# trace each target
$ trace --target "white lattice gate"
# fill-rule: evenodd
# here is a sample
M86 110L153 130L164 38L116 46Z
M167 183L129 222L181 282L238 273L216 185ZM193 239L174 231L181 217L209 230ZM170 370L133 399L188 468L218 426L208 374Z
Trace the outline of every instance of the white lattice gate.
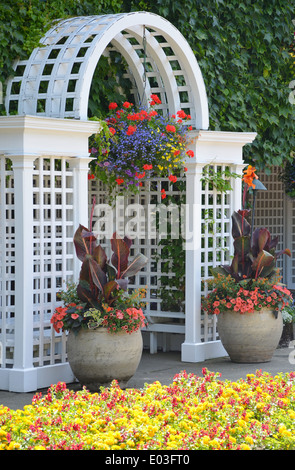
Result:
M33 366L44 366L66 361L65 337L54 334L51 327L50 319L56 304L56 291L64 286L62 284L73 278L74 257L72 245L73 229L73 215L68 212L73 212L73 171L66 167L66 161L52 157L48 158L40 157L33 162L34 168L32 175L33 191L33 224L32 229L33 245L23 247L28 250L32 248L33 296L32 326L33 330ZM1 196L0 200L1 232L1 300L0 304L1 314L1 342L2 346L1 367L9 367L14 364L15 340L15 326L16 314L15 309L18 293L15 289L15 275L19 268L19 260L16 255L15 236L15 180L14 173L11 168L11 160L1 156Z
M157 238L137 237L133 248L144 252L150 260L149 266L133 280L135 285L148 285L148 315L153 322L149 330L151 351L156 352L158 332L164 334L163 347L168 334L180 333L185 337L181 346L182 360L196 362L225 353L217 338L215 324L201 314L202 279L208 276L210 266L224 261L229 244L229 219L231 210L240 208L241 184L235 179L231 195L220 195L202 183L204 166L228 166L237 173L241 173L243 166L242 150L244 145L253 141L255 133L207 132L209 123L208 102L203 78L193 51L178 30L163 18L149 13L136 12L127 14L72 18L57 23L41 40L42 46L34 50L30 58L17 64L15 77L8 82L6 102L7 116L0 117L0 221L0 254L1 260L0 299L0 388L23 392L47 386L59 380L71 381L73 376L66 358L65 337L53 334L48 321L56 304L56 294L64 282L71 278L78 279L80 264L73 254L72 235L78 224L88 225L88 210L94 192L98 202L104 202L104 196L100 189L92 187L89 197L87 179L89 159L88 138L100 129L99 123L87 121L88 99L93 75L101 54L109 54L114 47L121 53L126 61L140 102L147 102L151 92L160 93L163 113L174 114L182 108L191 114L192 133L190 147L195 156L187 161L186 186L186 239L185 260L185 279L181 286L185 291L185 304L180 300L172 306L172 301L179 292L179 286L173 287L170 265L176 260L166 259L165 244L159 245ZM161 189L170 190L168 180L151 182L144 190L142 200L133 199L144 206L161 202ZM146 42L146 69L142 55L144 34Z
M147 286L147 304L146 313L150 323L144 334L151 353L156 353L159 347L164 350L170 347L180 350L185 339L186 323L189 324L189 335L194 335L193 342L197 357L208 357L225 353L218 340L216 325L216 318L211 318L201 312L199 303L190 318L188 311L191 305L192 294L187 275L187 267L189 263L194 274L199 301L206 292L202 290L204 280L210 276L212 267L229 262L232 251L231 226L231 213L241 208L241 179L229 178L233 191L219 192L205 177L208 172L224 174L226 170L240 175L244 166L239 159L240 155L238 151L232 161L219 150L219 159L214 147L208 151L210 141L214 140L212 134L202 132L195 141L195 145L207 139L206 155L202 155L202 149L197 147L197 151L200 161L188 162L188 175L199 177L194 182L194 190L198 198L192 202L191 195L187 193L187 176L183 176L176 185L170 183L168 179L159 179L144 183L139 194L127 199L119 197L112 208L108 203L108 190L102 185L92 180L89 193L89 208L94 199L97 203L94 215L94 229L96 233L106 232L105 221L107 212L112 213L112 228L108 230L110 236L117 230L122 236L127 235L133 237L133 253L142 252L149 260L146 268L131 280L130 288ZM168 231L167 240L162 238L160 229L151 235L151 212L156 212L174 228L174 232ZM238 137L245 141L253 139L253 135L245 136L221 133L215 135L216 143L222 141L224 154L229 148L225 145L226 138L236 141ZM170 199L165 206L161 198L163 189ZM196 233L188 235L196 223ZM191 256L191 242L196 259ZM107 246L104 236L101 244ZM228 158L229 163L220 163ZM192 360L187 354L185 360ZM135 228L129 225L136 222ZM211 163L214 159L220 162Z
M69 129L82 136L84 156L78 157L45 155L36 157L33 151L20 155L1 156L0 216L2 221L1 240L1 360L0 375L1 387L18 391L39 388L59 379L68 381L73 379L66 357L66 337L53 332L50 323L51 314L57 305L57 293L66 281L78 279L80 267L72 242L74 231L78 224L88 225L88 210L94 195L97 203L97 211L100 203L105 202L105 188L97 188L97 184L92 182L88 193L88 151L85 147L86 138L97 128L97 124L63 120L64 130L57 134L61 121L47 118L3 117L0 121L11 126L16 122L23 125L15 134L35 133L36 124L42 122L42 131L38 129L38 139L32 139L36 146L47 139L51 143L53 134L55 149L51 152L56 155L60 148L67 148L71 154L77 143L72 139L69 145ZM141 193L128 201L124 201L123 213L132 219L136 210L145 210L150 204L155 211L161 203L162 188L177 201L185 194L185 218L181 218L182 210L176 205L180 234L184 224L185 250L179 253L178 264L182 261L184 269L182 284L173 270L173 259L167 257L165 243L160 242L160 231L150 232L151 227L146 217L141 217L134 241L134 254L141 250L149 259L149 265L132 280L131 286L148 286L147 315L152 323L145 334L150 337L151 352L157 352L157 337L160 333L163 337L161 347L166 347L167 339L176 338L184 360L195 362L225 353L217 337L215 321L202 316L200 306L202 281L210 275L210 267L228 260L230 245L230 217L233 210L240 208L241 180L232 180L233 191L221 195L208 183L204 183L204 168L210 167L215 171L227 167L239 174L244 166L241 159L243 144L253 141L253 134L213 133L209 131L200 131L192 135L191 143L197 157L187 162L188 171L180 183L185 186L183 192L175 191L167 178L146 183ZM120 215L118 211L113 230L120 230ZM180 284L184 295L175 302L176 294ZM99 215L96 211L94 222L98 222ZM125 229L127 221L123 218L122 224ZM179 239L172 239L170 243L175 244ZM173 285L173 276L179 284Z

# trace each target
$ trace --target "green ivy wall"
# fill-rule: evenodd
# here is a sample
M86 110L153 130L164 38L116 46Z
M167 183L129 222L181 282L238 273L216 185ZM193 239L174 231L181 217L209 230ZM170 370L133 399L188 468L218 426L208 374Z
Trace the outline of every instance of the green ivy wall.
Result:
M158 14L166 18L183 33L195 53L203 74L208 94L210 114L210 130L253 131L259 133L255 143L246 150L246 158L258 167L284 164L290 159L295 147L295 105L289 102L289 83L295 79L295 63L291 53L294 46L292 21L295 17L295 0L228 0L186 0L185 4L179 0L124 1L114 0L1 0L0 9L0 58L1 82L4 83L11 73L14 60L19 57L23 59L27 58L32 50L54 19L80 15L92 15L145 10ZM104 89L106 101L113 98L112 86ZM2 103L0 112L4 114L4 107Z

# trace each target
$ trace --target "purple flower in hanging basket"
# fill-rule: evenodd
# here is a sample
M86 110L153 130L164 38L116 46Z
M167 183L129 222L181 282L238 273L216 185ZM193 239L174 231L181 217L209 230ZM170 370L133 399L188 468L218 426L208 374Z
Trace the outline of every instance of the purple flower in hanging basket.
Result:
M151 101L151 108L135 110L129 102L127 108L124 104L122 109L112 108L112 115L106 119L107 130L103 138L100 133L97 137L99 141L96 146L98 150L95 156L99 162L105 162L106 152L109 165L97 166L95 173L97 177L108 184L111 189L119 186L120 191L125 187L135 189L142 185L142 181L154 176L168 176L175 172L183 169L186 157L187 133L187 126L183 125L182 119L191 119L182 110L177 119L161 115L152 107L161 103L158 98ZM140 181L134 181L136 174L140 175ZM144 171L146 166L150 167L149 171ZM123 186L121 180L125 181ZM105 172L106 167L109 172Z

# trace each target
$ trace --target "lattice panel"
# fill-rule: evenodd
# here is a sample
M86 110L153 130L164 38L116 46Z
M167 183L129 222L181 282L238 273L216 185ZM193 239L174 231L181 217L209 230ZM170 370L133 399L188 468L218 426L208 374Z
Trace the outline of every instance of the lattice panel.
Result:
M12 367L14 354L14 329L15 307L15 232L14 207L14 182L12 170L10 170L11 162L3 156L0 156L0 260L1 258L0 267L0 368Z
M279 176L280 168L273 167L270 175L263 173L259 173L259 178L267 189L267 191L258 191L256 198L255 221L255 228L260 227L266 227L270 232L272 237L279 236L279 243L277 247L277 252L286 247L285 244L285 196L283 183L280 181ZM281 270L281 271L285 278L285 271L284 267L286 260L284 256L278 258L277 265Z
M181 218L180 205L174 204L172 213L168 208L167 213L161 195L161 190L164 189L168 197L173 195L176 200L181 197L181 193L175 190L168 179L155 179L155 180L143 183L140 193L131 198L122 199L122 207L119 203L119 199L113 209L110 204L108 209L113 211L113 227L112 232L127 229L124 234L128 234L133 238L133 242L130 259L139 252L143 253L149 260L145 268L134 277L130 279L130 288L147 286L147 305L146 314L152 322L158 316L162 317L181 319L185 316L183 302L179 301L177 305L172 303L173 295L168 295L165 303L160 296L161 280L167 284L168 279L175 277L173 270L173 260L165 255L165 242L163 238L161 243L161 237L158 230L148 233L152 226L156 229L156 223L151 226L148 214L153 214L156 206L158 210L163 209L162 215L167 217L167 243L180 243L181 247L183 242L176 240L176 232L171 236L170 223L176 221L181 235ZM89 196L90 207L95 196L97 205L94 218L94 230L98 233L105 230L102 219L106 211L100 210L98 206L107 203L106 194L106 189L100 182L91 181ZM106 249L109 256L110 254L108 243L103 237L100 242ZM176 289L171 281L166 289L172 293ZM135 220L139 222L139 226L131 226ZM162 230L166 230L166 224L162 225ZM141 235L137 236L140 229ZM167 305L171 307L167 311Z
M131 91L135 96L135 102L146 103L151 93L158 93L162 102L158 109L172 114L181 109L192 116L191 124L199 128L205 125L195 121L200 119L201 112L197 117L196 112L199 105L197 95L204 86L197 63L192 65L187 56L193 53L186 42L181 45L184 40L180 33L165 20L150 14L139 14L140 21L146 18L147 23L141 24L136 21L136 13L126 14L71 18L60 22L47 32L41 40L42 46L35 49L28 60L18 61L15 70L15 76L7 83L6 108L8 114L19 113L17 114L43 115L53 117L72 117L78 119L87 119L87 105L92 76L101 55L108 55L111 50L120 52L128 65L127 75L131 77L135 85ZM114 26L119 22L123 24L121 31ZM130 26L124 28L124 17ZM153 22L161 24L153 27Z
M35 161L35 168L33 174L33 273L33 295L34 309L33 313L34 323L34 364L40 366L66 361L65 348L66 339L64 334L56 334L49 322L54 309L58 305L56 294L61 288L65 288L67 282L73 280L73 263L74 256L73 237L74 233L73 220L73 173L67 166L65 159L60 160L53 157L49 159L39 158Z
M184 301L185 295L183 291L183 301L173 302L172 298L177 296L177 287L170 286L166 287L167 277L172 278L176 275L173 271L173 260L165 256L165 244L161 244L159 235L154 239L148 238L147 233L148 220L147 215L147 208L149 204L154 204L158 207L162 202L161 197L161 189L165 189L166 193L173 196L177 201L177 198L184 198L181 203L185 203L184 193L175 192L167 179L158 179L152 182L145 183L140 194L133 199L128 199L123 207L120 219L118 219L118 211L113 210L113 231L116 231L116 222L123 221L122 227L126 226L128 218L121 217L129 204L135 203L144 208L142 215L142 238L134 238L133 253L135 254L140 251L148 257L149 262L144 271L139 273L132 281L129 287L134 288L145 285L148 287L146 316L153 322L158 318L167 319L171 322L183 322L185 316ZM202 280L209 279L211 266L230 263L230 254L232 250L231 229L232 199L231 193L218 193L210 183L203 183L202 190L202 228L201 251L201 272ZM211 341L217 339L216 318L205 315L202 318L202 341ZM106 189L98 183L91 182L89 197L89 205L95 198L98 205L106 202ZM94 217L95 228L99 231L97 223L99 218L102 222L102 217L107 211L102 211L99 215L98 219ZM212 171L225 171L225 166L214 165ZM179 243L176 239L170 239L169 243ZM181 262L181 256L185 254L184 249L177 261ZM103 223L100 229L105 230ZM165 286L161 292L161 284ZM170 266L166 275L167 265Z
M160 97L162 104L156 107L160 113L161 109L165 115L169 112L168 106L167 89L172 88L177 89L178 97L179 109L183 109L186 113L191 115L194 122L195 117L195 112L191 87L185 70L180 58L175 52L162 34L151 28L141 29L143 28L134 28L132 34L128 31L123 31L119 43L116 37L113 43L114 50L121 51L124 55L124 49L129 50L131 46L138 56L141 64L144 68L145 89L147 97L154 92ZM132 90L136 104L145 102L146 96L140 96L138 92L138 87ZM159 65L155 59L155 50L157 50L162 62L166 68L165 73L161 73ZM130 66L129 73L135 84L134 75L134 70ZM143 35L146 39L146 47L144 46ZM169 77L169 87L167 81L167 77ZM119 47L122 43L125 48Z
M231 226L232 204L232 194L230 191L226 193L217 191L211 182L202 182L202 191L201 195L202 201L202 222L201 257L201 277L203 282L211 276L211 268L223 264L231 264L230 255L232 251ZM206 342L218 339L216 327L216 316L209 316L206 314L202 314L202 340ZM226 169L225 165L213 165L204 169L204 176L208 171L223 173ZM203 285L202 295L207 295L206 284Z

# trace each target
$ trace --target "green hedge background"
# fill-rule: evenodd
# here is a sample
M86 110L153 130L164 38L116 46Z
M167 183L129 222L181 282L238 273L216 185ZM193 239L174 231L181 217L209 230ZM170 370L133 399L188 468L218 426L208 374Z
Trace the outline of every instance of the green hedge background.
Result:
M295 0L192 0L188 0L184 3L179 0L124 1L114 0L1 0L0 9L0 58L1 80L3 84L13 72L12 66L16 58L26 59L50 25L53 20L70 16L89 15L135 11L149 11L160 15L175 25L187 39L196 56L203 74L209 100L210 122L210 130L239 131L254 131L259 134L254 144L245 149L245 157L249 163L254 163L257 168L274 165L282 165L291 160L295 149L295 105L289 101L290 90L289 83L295 79L294 36ZM106 100L111 94L111 89L105 88ZM4 114L4 108L2 104L0 112Z

